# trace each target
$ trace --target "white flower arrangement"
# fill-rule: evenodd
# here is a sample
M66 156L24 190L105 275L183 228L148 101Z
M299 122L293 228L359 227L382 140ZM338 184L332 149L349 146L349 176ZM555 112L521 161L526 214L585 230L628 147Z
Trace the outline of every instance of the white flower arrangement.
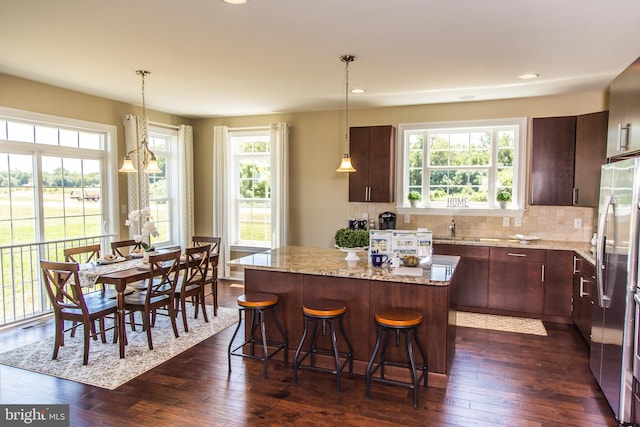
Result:
M131 229L132 225L138 224L138 228L140 228L140 234L132 234L132 238L137 242L142 242L142 247L146 250L153 250L150 244L150 236L158 237L159 233L154 223L151 215L151 211L149 207L148 207L130 212L127 220L125 221L125 225Z

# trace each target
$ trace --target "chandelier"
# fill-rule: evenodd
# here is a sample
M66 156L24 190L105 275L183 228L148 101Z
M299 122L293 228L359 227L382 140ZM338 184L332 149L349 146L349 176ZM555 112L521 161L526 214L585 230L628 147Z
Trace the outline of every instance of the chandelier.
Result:
M345 63L345 76L346 88L345 92L346 96L345 109L346 122L345 131L345 149L344 153L342 157L340 167L335 171L340 172L355 172L356 170L351 163L351 158L349 152L349 121L348 117L349 89L349 84L348 71L349 63L355 60L355 57L351 55L344 55L340 57L341 61Z
M150 74L150 71L140 70L136 70L136 74L141 75L142 83L142 140L135 149L128 152L124 158L123 164L119 171L119 172L130 173L135 173L137 170L132 162L131 155L135 154L144 166L144 172L149 173L162 173L162 170L158 166L155 154L149 149L147 134L147 126L148 120L146 115L145 92L144 80L146 75Z

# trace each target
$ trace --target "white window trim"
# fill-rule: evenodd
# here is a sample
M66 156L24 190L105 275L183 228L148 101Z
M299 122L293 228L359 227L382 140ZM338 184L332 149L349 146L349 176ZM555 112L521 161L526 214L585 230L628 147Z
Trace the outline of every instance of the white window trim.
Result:
M526 117L513 118L440 122L407 123L398 125L396 149L396 192L397 196L396 207L398 214L409 215L441 215L505 217L522 217L525 211L526 173L526 143L528 131L527 129L528 121ZM481 126L493 126L512 125L517 123L520 128L518 138L515 145L517 164L517 172L513 175L514 182L513 186L518 188L516 201L518 208L511 209L489 208L444 208L410 207L405 197L404 185L408 180L408 168L405 164L406 147L404 137L406 131L425 129L447 128Z
M0 116L9 120L36 122L41 125L47 124L58 127L70 126L76 129L85 129L91 131L100 131L105 133L105 148L106 154L101 177L103 194L108 196L101 198L102 208L104 213L105 223L102 231L106 234L118 234L120 221L119 212L119 195L117 182L118 178L117 139L117 126L69 118L9 108L0 106ZM84 149L55 146L48 147L40 144L26 143L18 143L14 144L33 153L37 151L42 154L50 154L58 155L72 149L76 156ZM87 150L88 157L92 159L95 155L94 150ZM32 149L26 148L31 145Z

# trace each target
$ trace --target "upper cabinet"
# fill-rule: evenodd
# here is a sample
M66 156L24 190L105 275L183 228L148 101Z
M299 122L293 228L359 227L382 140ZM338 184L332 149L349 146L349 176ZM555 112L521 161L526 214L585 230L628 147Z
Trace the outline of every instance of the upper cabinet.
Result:
M628 67L612 82L610 87L609 114L609 125L607 145L607 157L623 156L640 150L640 57Z
M608 111L575 116L539 118L533 118L532 139L532 153L530 184L530 205L543 205L597 207L600 182L600 167L606 160Z
M395 202L395 127L386 124L386 126L350 127L350 153L353 165L356 171L349 174L349 202Z
M532 163L530 181L531 187L530 200L531 205L556 205L571 206L573 202L573 183L575 150L576 116L560 117L534 118L532 130Z

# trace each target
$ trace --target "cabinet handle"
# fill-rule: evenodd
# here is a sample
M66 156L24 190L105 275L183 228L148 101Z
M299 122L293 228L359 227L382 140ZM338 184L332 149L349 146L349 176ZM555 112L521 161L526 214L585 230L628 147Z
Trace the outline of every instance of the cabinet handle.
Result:
M364 201L368 201L368 187L365 187L365 192Z
M574 254L573 259L573 273L576 274L580 272L577 269L577 262L578 260L576 256Z
M526 257L527 256L526 254L516 253L508 253L508 256L522 257Z
M546 282L545 281L545 266L544 263L541 267L541 275L542 283Z
M580 278L580 287L579 296L582 297L589 296L589 294L588 293L584 291L584 284L589 282L583 279L585 278L581 277Z
M573 188L572 201L572 205L575 206L578 204L578 188Z
M619 123L617 129L617 150L620 151L625 150L629 148L629 143L628 143L631 124L629 123L625 124ZM622 133L623 131L627 131L625 133L624 143L623 144Z

